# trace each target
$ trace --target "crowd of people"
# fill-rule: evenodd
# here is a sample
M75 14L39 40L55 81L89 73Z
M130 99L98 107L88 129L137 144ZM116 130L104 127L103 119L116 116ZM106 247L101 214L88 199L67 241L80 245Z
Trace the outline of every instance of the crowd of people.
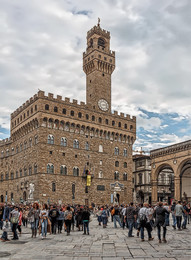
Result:
M110 206L106 205L101 207L96 207L94 205L90 207L78 205L73 206L67 205L48 205L46 204L40 205L36 202L30 205L22 205L0 204L0 228L3 232L3 233L0 239L3 242L10 241L8 237L8 231L11 230L13 235L12 240L18 240L22 233L22 228L30 225L31 229L31 237L35 239L39 233L42 239L46 238L47 233L53 234L65 232L69 236L72 229L73 232L75 227L79 231L83 231L83 235L89 235L89 223L91 220L91 215L97 216L98 225L106 228L110 217L116 229L118 224L120 228L128 228L128 237L133 237L134 229L138 238L140 236L142 243L145 239L144 231L147 231L149 241L153 240L152 232L154 228L157 228L157 232L159 243L163 242L166 243L167 226L170 226L170 214L172 214L172 227L179 230L186 229L191 219L191 208L189 203L179 201L174 203L170 206L166 203L159 202L156 206L152 206L147 203L135 205L131 203L128 205L118 205L118 204ZM161 238L161 228L163 233Z

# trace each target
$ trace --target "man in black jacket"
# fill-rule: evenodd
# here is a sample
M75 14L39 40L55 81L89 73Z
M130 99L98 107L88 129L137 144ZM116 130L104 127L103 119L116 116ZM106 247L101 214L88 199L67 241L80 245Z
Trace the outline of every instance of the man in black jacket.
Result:
M164 243L168 242L166 240L166 229L165 218L165 214L169 214L169 212L164 208L163 207L163 203L161 202L159 202L158 206L155 211L154 213L155 221L155 226L157 227L158 231L158 235L159 243L163 242L161 240L161 227L163 227L163 241Z
M84 234L83 232L84 236L86 234L86 230L87 228L87 233L89 236L89 227L90 213L88 207L85 207L83 212L82 215L82 219L84 227Z
M54 204L53 209L50 210L49 215L49 216L51 220L52 234L56 234L56 229L57 217L59 216L59 212L55 205Z

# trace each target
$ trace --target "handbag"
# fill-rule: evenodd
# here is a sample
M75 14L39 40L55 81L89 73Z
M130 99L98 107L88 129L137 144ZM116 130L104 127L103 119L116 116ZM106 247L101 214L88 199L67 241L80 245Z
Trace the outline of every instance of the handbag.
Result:
M14 224L18 223L19 218L17 217L11 217L11 223Z

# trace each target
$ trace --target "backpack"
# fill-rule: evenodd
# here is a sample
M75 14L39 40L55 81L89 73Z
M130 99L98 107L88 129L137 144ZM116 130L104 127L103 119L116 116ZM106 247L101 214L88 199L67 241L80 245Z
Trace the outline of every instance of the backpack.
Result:
M145 214L141 214L140 217L140 224L142 225L147 223L147 218Z
M72 220L72 213L68 213L67 217L66 215L66 220Z
M115 213L115 208L113 208L111 212L112 217Z

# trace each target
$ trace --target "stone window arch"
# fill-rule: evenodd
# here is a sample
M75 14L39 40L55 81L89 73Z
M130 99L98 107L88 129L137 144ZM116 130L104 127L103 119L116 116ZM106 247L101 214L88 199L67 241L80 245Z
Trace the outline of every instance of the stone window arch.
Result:
M67 109L63 108L62 113L65 114L66 114L66 110Z
M54 136L50 134L48 136L48 144L54 144Z
M79 142L76 138L73 142L73 148L79 149Z
M95 121L95 116L93 114L92 119L92 121Z
M124 173L123 176L123 181L127 181L127 173Z
M121 122L119 122L118 125L118 127L121 127Z
M124 124L124 128L127 129L127 124Z
M70 116L74 116L74 111L72 110L70 114L72 115Z
M56 105L54 108L54 112L58 112L58 107Z
M103 178L103 172L101 170L99 173L99 178Z
M116 171L114 173L114 180L119 180L119 173L120 172Z
M73 169L73 176L79 176L79 168L75 166Z
M119 155L119 149L120 148L116 147L114 149L114 155Z
M34 164L34 174L37 174L37 168L38 170L37 165L37 164Z
M85 150L89 150L89 143L87 141L85 144Z
M80 111L78 114L79 119L80 118L82 118L82 113Z
M124 168L127 168L127 162L124 162Z
M100 46L104 48L105 48L105 40L103 38L99 37L98 40L98 46Z
M126 157L127 157L127 149L125 147L123 151L123 156Z
M103 145L99 145L99 152L102 153L103 153Z
M47 166L47 173L52 174L54 174L54 165L52 163L48 163Z
M119 161L115 161L115 167L119 167Z
M67 169L66 165L61 165L60 170L60 174L63 175L67 175Z
M99 123L102 123L102 119L103 118L99 117Z
M61 139L61 146L62 146L66 147L67 145L67 138L63 137Z
M45 110L49 110L49 105L47 103L45 106Z

